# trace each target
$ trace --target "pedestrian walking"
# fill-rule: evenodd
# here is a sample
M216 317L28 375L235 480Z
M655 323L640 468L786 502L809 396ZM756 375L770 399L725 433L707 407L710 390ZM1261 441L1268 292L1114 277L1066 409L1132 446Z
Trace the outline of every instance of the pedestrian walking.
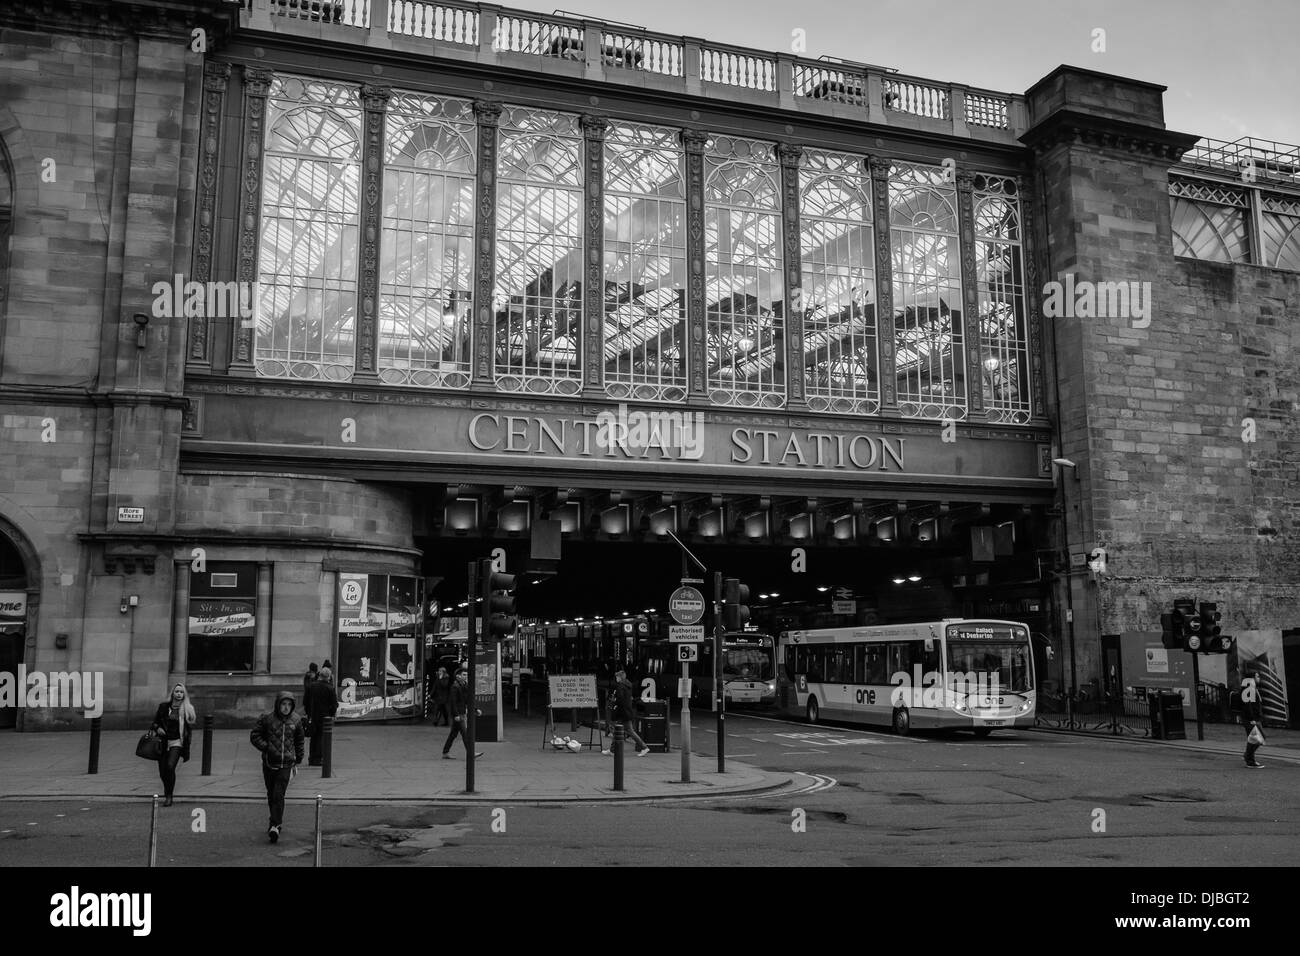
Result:
M317 679L309 686L304 705L308 718L308 726L305 730L310 739L308 766L321 766L323 762L322 748L324 718L336 716L338 705L337 695L333 683L332 671L328 668L321 668L317 675Z
M262 769L267 792L270 820L267 833L271 843L276 843L282 830L285 796L289 782L296 773L297 765L303 761L304 733L301 720L294 713L296 702L294 695L286 690L277 695L273 710L259 718L250 735L251 744L262 753Z
M455 680L451 682L449 698L450 710L452 718L451 730L442 750L442 759L451 759L450 751L457 735L461 736L467 755L470 747L467 734L467 711L472 699L468 684L468 674L464 668L457 672ZM474 757L481 757L484 753L475 751Z
M440 721L450 726L452 722L449 710L452 680L445 667L439 667L433 684L434 726L439 726Z
M170 807L173 803L177 767L180 761L190 759L191 730L196 720L196 713L188 698L187 690L183 684L176 683L168 700L159 704L151 729L166 741L166 746L158 760L160 777L164 787L165 800L163 806Z
M637 756L644 756L651 751L635 731L633 724L635 709L632 686L624 669L619 669L615 675L613 719L616 723L621 723L625 732L625 738L635 742L638 747ZM606 749L601 752L608 755L613 751Z
M311 662L303 678L303 692L304 708L306 705L306 699L308 691L312 683L316 680L318 673L318 668L316 662Z
M1244 756L1245 764L1249 769L1262 769L1264 765L1256 761L1255 755L1260 746L1264 745L1262 708L1259 698L1259 693L1254 679L1248 678L1243 681L1241 697L1243 709L1243 720L1247 736L1247 741Z

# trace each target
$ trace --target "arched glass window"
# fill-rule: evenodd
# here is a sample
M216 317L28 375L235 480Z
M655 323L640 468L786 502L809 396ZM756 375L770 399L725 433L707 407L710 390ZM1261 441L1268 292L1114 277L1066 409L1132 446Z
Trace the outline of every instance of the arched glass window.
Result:
M1249 200L1244 190L1220 184L1171 177L1169 187L1171 198L1171 225L1174 256L1221 262L1248 262L1250 258L1247 225Z
M889 187L895 347L898 403L903 416L954 420L965 419L967 407L962 324L962 294L955 184L945 181L943 168L896 162L891 165Z
M784 344L784 296L779 169L772 144L718 135L708 141L705 157L705 204L707 384L713 404L756 407L783 407L785 398Z
M1279 194L1261 193L1261 212L1264 265L1271 268L1300 271L1300 199Z
M470 384L470 317L472 293L476 126L470 102L395 91L387 107L382 235L380 244L378 376L390 384L463 388Z
M875 414L879 409L874 251L870 181L861 157L806 150L800 160L800 211L803 288L805 390L809 407L814 410Z
M686 394L686 262L685 193L679 132L658 127L613 123L605 140L604 263L604 348L606 392L614 397L666 401L682 401Z
M494 299L496 330L495 382L501 390L574 395L581 390L581 359L583 252L582 135L576 115L506 106L500 120L497 226L497 287Z
M978 174L974 182L974 213L982 391L989 422L1024 424L1030 417L1029 369L1022 246L1022 227L1017 185L1013 179Z
M354 369L355 329L358 262L360 151L362 116L357 87L291 76L276 76L268 96L259 274L261 284L255 354L257 374L270 377L348 381Z

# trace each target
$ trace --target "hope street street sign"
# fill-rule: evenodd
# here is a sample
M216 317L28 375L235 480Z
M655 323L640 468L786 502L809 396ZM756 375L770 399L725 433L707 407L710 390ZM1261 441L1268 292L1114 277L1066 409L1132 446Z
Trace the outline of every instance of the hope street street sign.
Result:
M704 641L704 625L670 625L669 632L670 643L695 643Z
M118 507L118 521L121 523L142 523L144 519L144 508L139 508Z
M694 587L683 585L674 591L669 600L669 611L674 621L682 625L693 625L699 622L703 617L705 608L704 599L702 593Z

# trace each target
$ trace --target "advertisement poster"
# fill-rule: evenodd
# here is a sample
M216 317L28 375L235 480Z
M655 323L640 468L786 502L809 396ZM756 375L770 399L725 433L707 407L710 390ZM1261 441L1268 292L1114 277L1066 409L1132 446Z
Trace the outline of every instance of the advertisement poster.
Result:
M1235 653L1227 656L1234 658L1235 668L1230 667L1227 682L1231 690L1240 692L1244 680L1253 679L1266 726L1287 726L1291 707L1287 693L1287 677L1284 660L1282 631L1278 630L1237 631Z
M1183 699L1185 719L1195 719L1195 697L1193 687L1191 656L1180 649L1167 649L1162 645L1160 632L1126 632L1121 637L1122 671L1125 685L1123 692L1129 707L1141 709L1147 707L1147 692L1160 690L1178 692Z
M476 741L499 742L503 735L503 714L500 707L500 644L477 645L475 664L475 705L481 713L476 720Z
M422 637L422 618L419 612L423 585L417 578L340 572L338 582L338 611L336 677L339 699L338 720L383 719L419 715L417 643Z

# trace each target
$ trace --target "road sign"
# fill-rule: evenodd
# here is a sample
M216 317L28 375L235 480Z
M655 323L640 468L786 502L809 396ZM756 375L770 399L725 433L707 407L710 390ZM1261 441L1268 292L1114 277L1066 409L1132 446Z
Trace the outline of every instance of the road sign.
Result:
M670 625L669 632L670 643L691 643L704 641L704 625Z
M704 615L705 605L702 593L694 587L683 585L674 591L669 600L669 612L675 622L684 625L692 625L698 623Z
M689 700L692 692L692 682L690 678L678 678L678 697L684 700ZM684 751L685 754L690 751Z
M839 587L834 588L834 600L843 601L853 600L855 596L853 591L849 588Z
M698 647L694 644L680 644L678 649L678 662L696 662L698 659Z
M832 613L849 615L856 614L856 600L836 600L832 602Z

